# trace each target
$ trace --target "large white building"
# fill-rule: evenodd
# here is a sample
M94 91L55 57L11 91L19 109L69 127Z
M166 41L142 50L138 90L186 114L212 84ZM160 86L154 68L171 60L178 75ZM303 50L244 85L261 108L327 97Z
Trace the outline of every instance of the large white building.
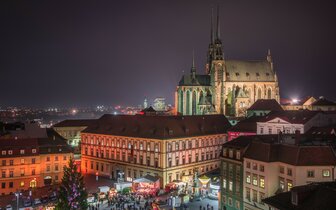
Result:
M270 114L266 116L257 123L257 135L274 134L279 134L280 132L290 134L294 134L297 130L301 133L307 132L310 128L315 127L322 127L336 122L336 115L319 111L299 110L290 110L292 111L275 112Z

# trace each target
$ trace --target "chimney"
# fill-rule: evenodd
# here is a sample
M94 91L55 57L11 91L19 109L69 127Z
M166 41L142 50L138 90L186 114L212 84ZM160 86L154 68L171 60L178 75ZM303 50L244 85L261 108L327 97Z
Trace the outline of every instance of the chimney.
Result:
M301 141L301 135L299 130L296 130L295 133L295 145L299 145L300 141Z

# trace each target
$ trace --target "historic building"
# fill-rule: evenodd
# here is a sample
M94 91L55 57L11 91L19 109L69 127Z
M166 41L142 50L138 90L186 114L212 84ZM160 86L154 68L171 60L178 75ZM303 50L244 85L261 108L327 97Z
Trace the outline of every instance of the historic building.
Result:
M205 66L205 74L197 74L193 59L191 73L183 75L176 89L175 96L175 106L176 112L185 115L223 114L227 116L244 116L246 109L250 107L257 99L274 99L279 102L279 89L277 76L273 67L273 63L270 51L269 50L265 60L253 61L232 60L224 58L222 47L222 42L220 37L219 16L217 13L217 20L216 33L214 33L213 26L213 21L211 21L211 37L207 55L207 62Z
M32 189L36 187L40 187L60 182L63 176L63 166L67 165L69 159L73 154L71 149L67 144L65 140L56 133L48 130L48 138L22 138L0 139L0 157L1 185L0 190L1 194L8 194L23 190Z
M104 115L94 124L83 130L81 134L82 138L81 146L82 152L82 172L86 174L96 174L114 179L120 178L119 175L124 174L123 178L130 181L148 174L153 176L160 177L161 188L174 180L183 180L186 182L192 181L193 176L196 171L200 174L219 168L219 158L222 144L227 140L227 128L231 126L224 115L190 116L144 115Z

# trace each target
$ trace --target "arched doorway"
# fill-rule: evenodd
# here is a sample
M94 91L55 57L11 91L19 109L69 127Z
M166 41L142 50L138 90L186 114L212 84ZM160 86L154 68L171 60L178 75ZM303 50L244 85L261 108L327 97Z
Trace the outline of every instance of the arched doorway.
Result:
M32 188L36 188L37 186L37 182L35 177L32 181L31 179L29 186Z

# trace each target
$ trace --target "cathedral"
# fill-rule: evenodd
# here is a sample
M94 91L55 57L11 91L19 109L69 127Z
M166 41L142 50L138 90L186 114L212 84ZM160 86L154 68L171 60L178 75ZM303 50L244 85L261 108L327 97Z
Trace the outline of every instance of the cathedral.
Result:
M183 75L176 89L175 96L175 108L177 113L184 115L195 115L218 114L223 114L227 116L244 116L247 109L258 99L274 99L279 102L280 96L277 76L273 68L273 64L271 54L269 49L265 59L254 61L232 60L224 58L222 47L222 42L220 36L220 25L218 12L217 10L216 31L214 31L213 16L211 18L211 37L207 55L207 62L205 66L205 74L197 74L193 56L191 70L189 74Z

